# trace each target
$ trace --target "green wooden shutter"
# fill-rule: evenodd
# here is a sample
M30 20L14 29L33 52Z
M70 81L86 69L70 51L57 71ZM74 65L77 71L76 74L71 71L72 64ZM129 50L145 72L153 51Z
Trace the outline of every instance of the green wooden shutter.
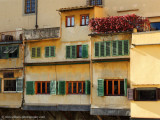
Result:
M72 58L77 58L77 46L75 45L73 46L72 47L72 52L71 50L72 54Z
M37 49L37 57L41 57L41 48L39 46Z
M71 46L66 46L66 58L71 58Z
M23 90L23 79L18 79L17 77L16 82L16 92L22 92Z
M1 88L2 83L1 82L2 82L2 78L0 78L0 88L0 92L2 92L2 86Z
M88 58L88 45L82 45L82 58Z
M99 48L100 50L99 42L95 42L95 57L99 57L100 53L99 55L100 51Z
M51 57L55 57L55 46L51 46L50 49L50 55Z
M117 48L118 49L117 41L112 41L112 54L113 56L117 56L117 50L118 52Z
M99 79L98 82L98 96L104 96L104 79Z
M56 87L57 89L56 85L56 81L53 81L53 79L50 83L50 94L55 95L56 95Z
M36 48L32 48L32 57L36 57Z
M90 82L91 81L87 80L85 82L85 94L89 95L90 93Z
M45 57L49 57L49 47L45 47Z
M66 84L65 86L65 81L58 81L58 94L61 95L65 95L65 88Z
M35 91L35 82L33 81L27 81L26 84L26 94L29 95L34 95Z
M100 56L103 57L105 56L105 43L104 42L100 42Z
M111 54L111 41L107 41L106 44L106 56L110 56Z
M122 56L123 54L122 49L123 51L123 41L120 41L119 39L118 44L118 55Z
M124 95L127 96L127 79L124 79Z
M124 46L123 44L124 48L123 47L124 50L124 55L129 55L129 40L124 40Z

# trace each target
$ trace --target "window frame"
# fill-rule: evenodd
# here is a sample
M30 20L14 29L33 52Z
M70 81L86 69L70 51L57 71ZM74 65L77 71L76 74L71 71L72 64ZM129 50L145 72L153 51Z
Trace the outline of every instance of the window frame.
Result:
M16 78L6 78L8 79L4 79L3 82L4 82L3 87L3 92L6 93L16 93L17 92L16 88L16 84L17 84ZM5 91L5 81L13 81L14 80L16 82L14 88L15 86L15 91Z
M45 49L45 57L47 58L51 57L55 57L56 56L55 53L56 47L54 46L46 46ZM51 56L51 47L55 48L54 49L54 54L55 55ZM49 47L49 56L46 56L46 48Z
M120 94L120 81L124 81L125 83L124 79L106 79L104 80L106 83L106 89L104 89L104 94L105 92L104 96L124 96L125 94L126 93ZM114 81L118 81L118 94L114 94ZM108 88L109 90L108 81L112 81L112 94L108 94ZM105 84L104 85L105 87ZM125 87L125 86L124 85L124 87Z
M31 14L35 14L36 13L36 0L34 0L35 4L34 3L34 8L35 10L33 12L32 9L32 0L24 0L24 12L26 15ZM30 11L28 13L27 10L27 1L30 1Z
M93 0L91 0L90 1L90 5L93 6L102 5L102 0L98 0L94 0L95 2L95 4L92 4ZM100 1L100 4L98 4L99 2Z
M75 16L73 15L71 16L66 16L66 27L73 27L75 26ZM74 19L74 25L72 26L72 16ZM70 18L70 26L68 26L68 18Z
M30 54L31 52L31 58L34 59L32 58L41 58L42 55L41 54L41 47L32 47L31 50ZM35 48L35 57L32 57L32 48ZM40 56L38 57L37 56L37 49L40 48Z
M47 83L50 83L50 81L35 81L35 94L37 95L41 94L39 95L43 94L41 95L45 94L50 94L50 90L49 93L46 92L48 92L47 89ZM45 83L45 93L42 93L42 83ZM40 83L41 87L40 88L41 93L38 93L38 83ZM49 86L50 86L50 85L49 84Z
M89 21L87 25L86 22L86 18L88 15L88 22L89 20L89 14L84 14L80 15L80 26L88 26L89 25ZM83 15L85 18L85 23L86 24L82 25L82 19Z
M66 94L69 95L75 95L79 94L84 95L85 93L85 81L67 81L66 84ZM78 90L78 83L81 83L82 91L82 93L79 93ZM68 91L69 89L68 90L69 85L70 82L72 84L71 88L72 87L72 93L68 93L70 92ZM76 83L76 93L73 92L74 91L73 88L73 83Z

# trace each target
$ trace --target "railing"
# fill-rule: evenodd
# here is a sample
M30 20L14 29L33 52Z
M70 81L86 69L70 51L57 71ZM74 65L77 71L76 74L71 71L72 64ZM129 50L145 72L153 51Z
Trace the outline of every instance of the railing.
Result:
M19 31L14 31L4 32L0 32L0 42L9 42L18 41L22 40L22 35L23 31L21 30L17 30Z
M59 38L60 36L60 28L59 27L55 27L53 28L47 28L39 29L35 30L37 29L24 30L24 36L26 40L33 40L42 39L55 38Z

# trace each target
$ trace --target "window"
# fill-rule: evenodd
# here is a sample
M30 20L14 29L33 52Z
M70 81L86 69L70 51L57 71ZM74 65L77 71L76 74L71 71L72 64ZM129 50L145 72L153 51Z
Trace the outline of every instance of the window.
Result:
M16 80L4 80L4 91L16 91Z
M55 57L55 46L48 46L50 47L45 47L45 57Z
M151 30L160 30L160 22L154 22L156 23L151 23Z
M81 26L87 26L89 23L89 15L81 15L80 20L81 22Z
M50 94L50 82L46 81L48 82L44 81L40 81L42 82L35 82L35 85L36 89L35 87L36 91L36 94Z
M14 72L6 72L8 73L3 73L3 78L14 78Z
M74 27L74 23L75 25L74 20L74 16L67 16L66 19L66 27Z
M35 0L25 0L25 14L34 13L35 13Z
M110 79L106 80L102 79L99 79L98 82L98 96L125 96L123 95L127 96L127 79L121 80L123 79L112 79L114 80Z
M95 57L102 57L111 56L112 53L112 56L120 56L129 55L129 40L117 40L115 41L111 41L99 42L95 42L95 47L94 49L95 53Z
M35 48L32 48L32 50L31 54L32 52L31 57L33 58L37 58L41 57L41 48L39 47Z
M0 46L0 59L4 59L13 58L18 58L19 54L19 46L18 45L16 46Z
M73 45L71 46L66 46L66 58L88 58L88 45Z
M94 5L92 6L97 5L102 5L102 0L90 0L90 5Z
M67 82L67 94L85 94L85 81L80 81L82 82L77 81L79 82L75 81L73 82Z

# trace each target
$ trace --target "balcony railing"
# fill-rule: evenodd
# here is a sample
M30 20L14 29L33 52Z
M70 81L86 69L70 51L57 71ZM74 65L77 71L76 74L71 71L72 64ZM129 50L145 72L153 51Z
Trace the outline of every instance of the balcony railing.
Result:
M55 38L59 38L60 36L60 28L59 27L56 27L52 28L48 28L38 29L34 29L26 30L25 28L24 32L24 36L26 40L33 40L42 39Z

